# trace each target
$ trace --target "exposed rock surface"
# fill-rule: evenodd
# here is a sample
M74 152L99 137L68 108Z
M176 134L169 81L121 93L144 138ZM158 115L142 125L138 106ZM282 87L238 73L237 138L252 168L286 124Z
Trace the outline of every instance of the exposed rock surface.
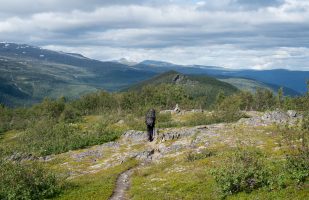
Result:
M121 139L124 141L138 142L144 142L148 141L148 137L146 132L140 131L130 130L128 131L123 134Z
M252 132L258 133L255 126L266 126L275 123L287 123L292 124L297 122L301 118L300 114L294 111L282 112L284 111L274 111L265 113L255 112L248 113L252 118L244 118L235 123L222 123L192 127L172 128L158 129L153 142L148 142L147 132L131 130L124 133L118 141L95 146L86 149L64 153L67 162L63 164L70 169L70 176L77 176L88 173L92 173L118 165L132 158L139 159L141 163L156 162L160 162L161 158L168 157L172 157L184 153L189 150L197 151L200 148L207 148L217 144L235 147L240 142L238 137L236 136L238 127L247 129L249 135ZM246 137L240 141L244 144L252 144L258 146L263 146L263 141L258 140L253 141L252 137ZM48 157L47 161L53 159ZM20 156L16 155L15 159Z
M294 124L303 117L302 116L302 115L292 110L287 111L287 112L279 110L277 110L275 111L267 112L260 116L258 115L256 115L250 118L244 118L240 120L240 122L248 125L255 126L266 126L274 123L277 124L283 124L287 123L290 124Z
M164 141L178 139L185 137L187 137L193 135L196 131L196 129L194 128L186 128L182 129L168 129L162 133L159 134L158 137L161 141Z

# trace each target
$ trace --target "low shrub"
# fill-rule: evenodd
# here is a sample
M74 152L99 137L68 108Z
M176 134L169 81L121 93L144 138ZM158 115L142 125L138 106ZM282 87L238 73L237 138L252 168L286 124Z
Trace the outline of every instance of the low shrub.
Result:
M60 116L60 121L69 122L67 123L72 123L77 121L81 119L81 115L80 111L73 107L69 105L66 105L64 110L63 111Z
M186 157L187 161L192 162L196 160L199 160L207 158L215 155L215 152L207 149L202 150L201 152L197 153L189 152Z
M300 148L297 153L289 155L288 154L286 158L287 160L286 167L286 171L290 174L291 178L297 182L298 184L301 183L305 182L305 181L309 175L309 150L304 148L305 149Z
M52 120L43 120L36 123L33 127L29 128L21 135L17 139L15 148L19 150L19 152L24 152L32 154L38 156L44 156L52 154L56 154L65 152L86 147L116 140L119 137L120 133L111 129L108 129L106 125L100 125L94 130L85 130L81 129L78 125L74 124L70 124L63 122L56 122Z
M266 157L258 150L254 149L245 149L247 150L238 149L231 154L218 169L213 170L212 173L220 189L224 196L237 193L242 191L249 192L253 191L255 189L265 186L269 185L269 180L270 172L267 168L264 162Z
M61 190L62 186L62 180L51 172L47 171L41 166L37 163L27 163L13 162L1 160L0 165L1 170L0 173L0 199L5 200L20 200L18 199L27 200L37 200L49 198L53 197L59 194Z

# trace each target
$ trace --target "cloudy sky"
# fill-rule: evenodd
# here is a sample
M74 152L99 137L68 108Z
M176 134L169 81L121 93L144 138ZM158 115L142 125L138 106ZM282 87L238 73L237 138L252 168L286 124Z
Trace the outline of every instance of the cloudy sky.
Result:
M147 59L167 61L180 64L197 64L222 66L230 68L246 68L263 69L280 68L304 70L309 70L309 0L178 0L8 0L0 0L0 41L23 43L41 46L50 49L81 53L89 57L101 60L111 60L118 59L123 57L133 61L141 61Z

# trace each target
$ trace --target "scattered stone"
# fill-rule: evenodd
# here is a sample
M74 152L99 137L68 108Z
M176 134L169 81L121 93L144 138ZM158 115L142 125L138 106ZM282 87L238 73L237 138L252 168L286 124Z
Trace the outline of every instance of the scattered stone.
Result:
M116 123L119 124L124 124L124 120L120 120Z

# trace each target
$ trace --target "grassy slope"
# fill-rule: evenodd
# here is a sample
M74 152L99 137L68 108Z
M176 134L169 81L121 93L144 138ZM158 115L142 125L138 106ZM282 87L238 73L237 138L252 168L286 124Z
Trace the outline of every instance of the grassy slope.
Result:
M119 90L130 85L146 79L154 75L155 73L138 70L136 70L124 65L108 62L103 62L87 59L81 59L79 63L75 60L70 63L70 59L63 59L58 62L42 60L33 58L21 57L4 57L0 55L0 103L11 106L18 106L29 105L41 101L44 97L57 98L64 96L71 98L75 98L87 93L88 93L101 89L112 91Z
M82 176L69 181L70 186L56 199L61 200L66 200L79 199L88 200L92 199L101 200L106 200L112 195L116 180L119 174L134 166L138 163L134 160L132 160L120 165L104 170L98 172L93 174L87 175Z
M188 160L189 149L185 154L175 157L166 158L162 162L139 169L134 173L132 181L132 187L130 191L130 197L135 200L148 199L146 200L167 199L199 199L203 200L210 199L221 199L221 194L211 173L211 171L226 164L225 159L230 154L231 148L222 142L213 144L210 140L210 144L207 148L210 152L214 152L212 156L191 161ZM280 131L279 133L275 127L258 128L242 127L233 127L233 124L224 134L226 138L235 137L238 141L235 142L243 146L247 143L248 146L256 145L267 155L270 165L274 167L273 163L280 163L280 159L286 154L286 149L274 151L273 149L277 147L278 142L282 140ZM256 190L251 193L242 192L234 195L228 196L227 199L301 199L303 200L309 198L309 180L302 186L289 186L283 189L275 189L270 191L266 189L262 189ZM261 141L265 145L258 145Z
M215 154L212 156L192 161L187 161L187 156L190 151L184 154L167 158L160 162L142 167L135 171L132 181L132 187L129 193L132 199L220 199L220 194L210 171L224 164L224 160L229 153L230 149L224 141L218 142L214 142L210 139L208 149ZM108 199L112 192L115 184L116 178L119 174L127 169L136 165L136 161L131 161L92 173L81 175L90 168L93 163L92 158L86 158L81 161L74 161L71 156L71 153L78 153L84 151L78 150L73 152L57 155L55 159L46 163L46 167L50 168L61 173L66 173L73 170L81 174L69 180L68 186L57 199ZM282 136L280 132L274 127L258 127L234 126L232 123L227 129L221 130L222 138L226 139L233 138L234 142L243 145L252 145L262 149L268 156L271 162L277 162L286 154L286 149L274 150L281 144ZM241 193L227 197L230 199L308 199L309 189L308 181L303 187L290 187L268 191L264 189L257 190L250 193ZM190 114L180 116L176 115L172 115L168 117L164 115L157 119L163 118L158 126L168 127L164 121L174 121L184 123L194 116ZM81 124L85 129L96 125L103 116L88 116ZM7 143L12 142L17 138L20 133L15 131L10 131L3 136L0 143ZM121 129L130 129L130 118L124 120ZM113 152L104 152L104 156L103 160L110 158ZM139 129L143 124L142 118L134 122L140 125ZM142 147L134 145L132 151ZM114 128L120 128L118 123ZM173 126L178 124L172 123ZM168 141L171 143L175 141Z

